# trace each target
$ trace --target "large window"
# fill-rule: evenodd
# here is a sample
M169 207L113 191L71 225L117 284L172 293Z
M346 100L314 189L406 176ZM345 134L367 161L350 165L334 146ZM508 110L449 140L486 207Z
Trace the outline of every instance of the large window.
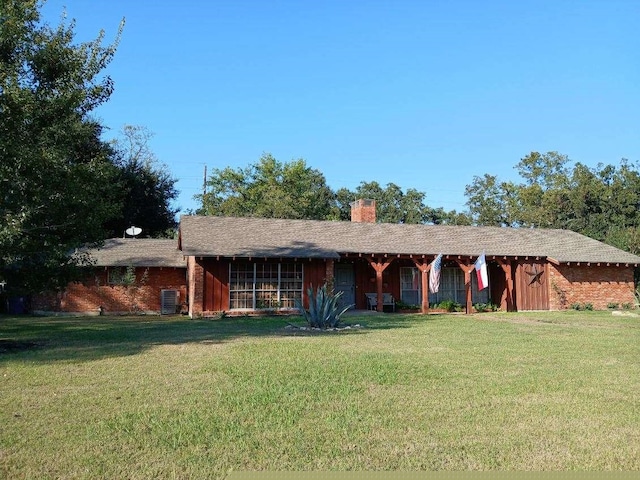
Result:
M452 300L463 305L466 301L464 279L464 272L457 266L455 267L446 267L442 269L439 290L436 294L429 292L429 300L430 304L434 304L439 303L445 300ZM401 302L408 304L421 304L422 299L421 286L421 273L416 267L402 267L400 270L400 284ZM476 275L474 271L471 273L472 287L472 303L487 303L489 300L489 288L478 292Z
M429 292L429 302L434 304L439 303L445 300L452 300L460 304L464 305L466 302L464 279L464 272L458 266L453 267L446 267L441 270L441 278L439 290L436 294ZM472 303L487 303L489 300L489 288L478 291L477 278L475 271L471 271L471 283Z
M415 305L421 304L422 297L421 288L421 273L416 267L400 267L401 301L406 304Z
M303 285L303 265L299 263L238 263L230 265L230 309L286 309L295 308L295 299L302 299Z

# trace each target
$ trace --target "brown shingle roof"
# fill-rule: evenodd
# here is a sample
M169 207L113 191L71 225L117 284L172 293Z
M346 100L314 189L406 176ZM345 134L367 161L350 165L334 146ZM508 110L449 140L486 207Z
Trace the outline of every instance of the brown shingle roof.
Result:
M97 249L90 249L89 253L97 266L127 266L150 267L179 267L186 268L186 261L182 253L178 248L178 240L168 239L127 239L113 238L105 241L103 246Z
M439 253L453 255L476 256L483 252L490 256L519 256L546 257L559 262L599 262L640 264L640 257L571 231L555 229L524 229L486 227L341 222L335 221L295 220L201 216L182 216L180 226L183 255L205 256L248 257L338 258L339 254L356 253L435 255Z

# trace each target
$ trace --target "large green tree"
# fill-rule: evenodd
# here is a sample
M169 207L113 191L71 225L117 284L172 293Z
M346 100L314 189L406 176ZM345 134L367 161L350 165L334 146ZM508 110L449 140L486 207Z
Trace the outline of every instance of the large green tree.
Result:
M496 176L487 174L482 177L474 177L473 182L466 187L467 204L475 224L569 229L635 253L640 253L640 170L637 165L623 159L619 166L598 164L594 169L580 163L572 164L568 157L554 152L541 153L534 151L520 160L516 168L523 182L500 182Z
M376 200L377 221L384 223L412 223L471 224L471 217L465 213L447 212L441 208L434 209L425 204L425 193L411 188L404 191L397 184L389 183L384 187L377 182L361 182L354 191L342 188L334 192L327 185L324 175L319 171L308 167L303 159L282 163L269 154L264 154L257 163L238 169L227 168L214 170L206 182L207 190L205 194L195 196L203 203L197 214L228 216L253 216L275 218L332 220L350 220L351 212L350 204L357 199L364 198Z
M330 217L334 203L334 194L326 184L325 176L319 171L308 167L303 159L294 160L287 163L282 163L269 154L264 154L258 162L245 168L233 169L229 167L222 169L215 169L208 178L206 194L195 196L203 203L197 213L205 215L230 216L251 216L271 218L310 219L325 219Z
M376 220L381 223L434 224L468 224L472 221L468 215L454 211L447 212L442 208L432 208L425 204L426 194L413 188L403 191L401 187L393 183L389 183L384 187L375 181L368 182L362 181L354 191L344 188L339 189L336 193L336 206L337 212L334 217L341 220L350 220L350 205L352 201L362 198L372 199L376 201Z
M95 108L107 101L113 90L113 80L101 73L114 56L117 42L103 46L103 32L92 42L74 44L74 24L63 23L53 28L41 22L39 9L43 3L35 0L2 0L0 10L0 275L14 291L22 290L29 291L65 284L73 275L78 262L69 256L75 247L104 238L103 225L118 209L110 187L116 173L109 158L112 150L100 139L102 126L89 115Z
M415 189L408 189L405 193L397 184L389 183L383 188L377 181L366 182L362 181L355 190L341 189L337 192L337 204L340 214L340 220L350 220L350 203L357 199L364 198L376 200L376 221L383 223L424 223L428 220L431 210L424 203L426 194Z
M149 144L152 134L146 127L129 125L125 125L122 129L120 136L112 142L114 164L117 169L114 187L116 197L121 201L118 215L106 223L107 235L112 236L121 236L126 229L133 225L142 228L142 236L147 237L171 236L177 225L176 218L177 208L172 207L172 202L176 199L178 192L175 187L176 180L170 173L167 167L159 162Z

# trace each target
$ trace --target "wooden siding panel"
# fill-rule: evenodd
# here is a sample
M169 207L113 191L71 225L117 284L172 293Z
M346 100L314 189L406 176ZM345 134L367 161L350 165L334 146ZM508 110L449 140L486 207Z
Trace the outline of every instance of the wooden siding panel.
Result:
M519 261L516 267L515 278L516 302L517 310L521 311L526 310L549 310L549 271L546 263L531 261Z
M490 291L489 296L490 302L501 307L506 310L506 302L502 302L506 297L507 284L504 270L496 262L488 262L489 287Z
M305 307L308 308L309 302L307 290L312 287L314 291L325 283L326 279L326 265L324 261L305 261L303 264L303 302Z
M326 265L324 261L307 261L303 262L304 292L306 298L306 292L309 287L313 287L314 290L325 283L326 279Z
M356 309L367 309L367 302L365 294L367 293L376 291L376 285L375 281L376 275L374 269L365 260L354 263L356 289L355 298Z
M218 261L212 258L208 258L205 262L205 276L204 311L225 311L229 309L229 262L224 260Z
M204 266L205 270L204 277L204 292L203 311L214 311L215 309L214 305L215 293L213 289L213 282L214 274L212 270L216 267L214 263L213 265L211 259L205 259Z

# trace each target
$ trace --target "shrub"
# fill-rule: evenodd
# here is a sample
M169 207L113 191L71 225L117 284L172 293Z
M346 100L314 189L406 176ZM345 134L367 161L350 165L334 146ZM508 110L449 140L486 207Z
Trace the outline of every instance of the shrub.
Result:
M408 304L401 301L396 301L395 304L397 309L404 310L418 310L422 307L420 305L412 304Z
M623 303L622 306L623 309L628 310L632 309L632 304L630 303Z
M333 293L329 292L325 283L322 287L317 288L317 291L314 293L313 287L309 287L307 291L309 302L309 310L305 309L301 300L296 300L296 308L298 308L310 327L324 329L337 327L341 317L352 305L345 306L341 311L337 303L343 292Z
M610 309L615 309L619 308L619 304L615 302L610 302L607 304L607 308Z
M584 303L583 305L583 309L588 311L592 311L594 308L592 303Z
M445 310L448 312L453 312L460 311L462 310L462 306L458 303L450 299L446 299L433 307Z
M570 306L571 309L579 311L582 310L582 306L581 304L576 302L577 303L572 303Z
M477 312L497 311L499 307L491 302L487 302L489 303L480 303L474 304L474 307Z

